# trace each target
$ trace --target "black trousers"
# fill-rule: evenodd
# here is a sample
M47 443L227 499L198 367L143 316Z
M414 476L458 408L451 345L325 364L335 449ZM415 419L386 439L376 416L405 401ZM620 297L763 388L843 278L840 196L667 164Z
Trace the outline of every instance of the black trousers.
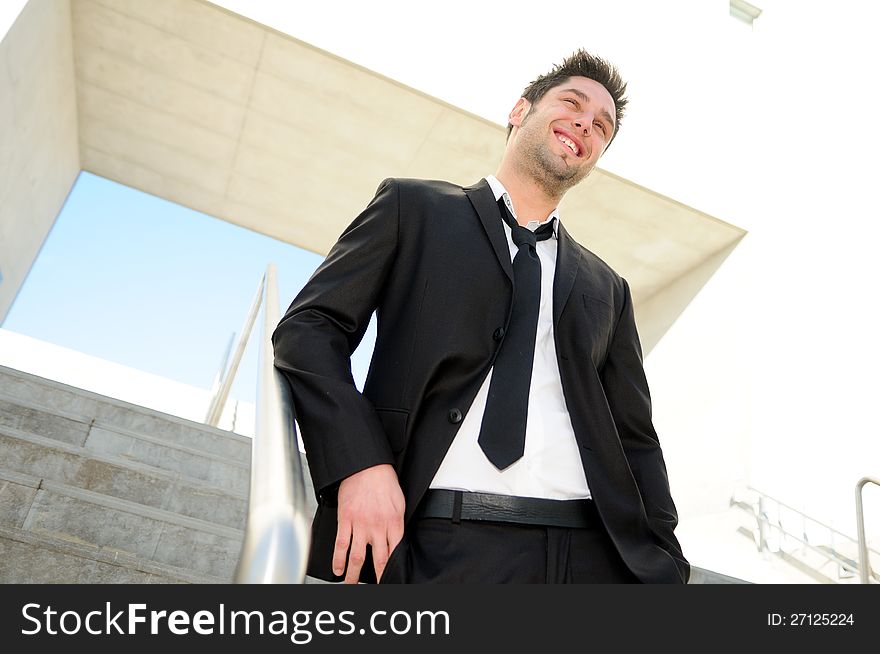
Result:
M422 518L413 520L404 538L392 553L380 583L539 583L544 584L567 583L641 583L627 567L601 523L585 528L565 528L507 523L463 520L457 523L445 518Z

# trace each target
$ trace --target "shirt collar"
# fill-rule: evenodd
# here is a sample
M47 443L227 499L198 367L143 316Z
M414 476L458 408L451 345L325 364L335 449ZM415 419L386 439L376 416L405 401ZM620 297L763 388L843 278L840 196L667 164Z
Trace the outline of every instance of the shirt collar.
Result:
M495 197L496 201L503 196L506 205L515 219L518 219L512 205L509 194L502 183L493 175L487 175L486 179ZM558 239L559 211L557 206L544 221L530 221L526 227L534 231L554 218L558 219L553 223L554 237Z

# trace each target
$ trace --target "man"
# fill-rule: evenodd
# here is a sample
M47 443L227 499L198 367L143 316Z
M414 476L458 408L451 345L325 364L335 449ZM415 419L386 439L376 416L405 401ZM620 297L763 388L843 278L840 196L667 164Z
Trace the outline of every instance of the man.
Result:
M309 573L325 580L403 582L687 582L690 568L673 533L678 520L654 426L628 283L595 255L575 242L559 222L557 207L566 191L588 175L618 131L626 102L624 84L614 66L581 50L527 87L509 115L508 142L497 173L468 188L437 181L385 179L371 203L347 229L289 309L273 335L276 365L289 378L319 504L314 521ZM363 395L356 390L350 371L350 356L359 343L375 309L379 321L375 348Z

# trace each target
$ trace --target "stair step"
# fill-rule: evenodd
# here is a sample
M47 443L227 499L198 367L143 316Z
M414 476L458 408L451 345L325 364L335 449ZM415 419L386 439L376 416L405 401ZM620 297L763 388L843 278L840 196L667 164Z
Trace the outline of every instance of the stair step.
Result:
M250 438L105 396L100 395L6 367L0 365L0 401L10 404L16 403L28 408L87 424L95 423L110 429L119 429L146 435L174 444L236 460L241 460L249 455L251 444Z
M117 551L133 557L191 570L195 573L230 579L240 554L243 531L158 509L18 473L13 480L6 480L0 487L0 510L0 525L79 544ZM29 506L27 512L16 502Z
M206 584L227 583L232 579L194 573L187 569L146 560L119 552L88 545L75 543L45 535L14 528L0 526L0 583L7 584L18 583L23 584L66 583L75 584L92 583L97 584L120 583L144 584L151 583L197 583Z
M0 479L4 478L4 471L13 471L157 508L235 528L243 528L247 509L247 484L241 480L230 487L212 486L201 480L134 461L94 452L57 441L6 428L0 430Z
M89 431L91 420L84 420L78 417L73 418L36 408L30 405L8 400L5 396L0 395L0 429L8 428L31 433L39 434L45 437L74 445L82 445L85 441Z
M26 519L41 481L40 479L33 476L3 469L0 473L0 526L20 527Z
M96 419L57 412L24 400L7 401L0 393L0 431L10 433L24 433L82 447L93 452L139 462L207 482L212 485L237 489L248 488L251 440L246 438L248 449L235 458L187 445L175 440L168 440L161 431L149 434L100 422Z
M84 445L86 450L137 462L205 481L211 485L239 489L247 488L249 482L250 452L238 460L169 442L163 439L118 428L107 428L96 424L92 426Z

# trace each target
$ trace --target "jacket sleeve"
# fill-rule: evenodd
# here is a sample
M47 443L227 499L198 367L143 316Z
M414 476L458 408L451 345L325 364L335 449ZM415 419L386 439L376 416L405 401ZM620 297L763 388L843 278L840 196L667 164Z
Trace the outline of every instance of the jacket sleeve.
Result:
M399 215L398 189L395 180L386 179L380 185L373 200L343 233L326 258L291 304L272 335L276 367L282 371L291 384L297 420L301 430L315 490L318 496L334 493L337 483L359 471L375 465L394 462L391 448L371 402L357 390L352 376L350 357L362 339L394 263L398 239Z
M651 399L644 370L641 346L635 322L630 287L624 278L624 296L622 310L601 375L603 386L628 463L639 489L646 512L649 525L660 546L672 556L686 583L690 574L690 565L683 556L679 542L673 533L678 521L677 511L671 495L665 463L657 435L652 423Z

